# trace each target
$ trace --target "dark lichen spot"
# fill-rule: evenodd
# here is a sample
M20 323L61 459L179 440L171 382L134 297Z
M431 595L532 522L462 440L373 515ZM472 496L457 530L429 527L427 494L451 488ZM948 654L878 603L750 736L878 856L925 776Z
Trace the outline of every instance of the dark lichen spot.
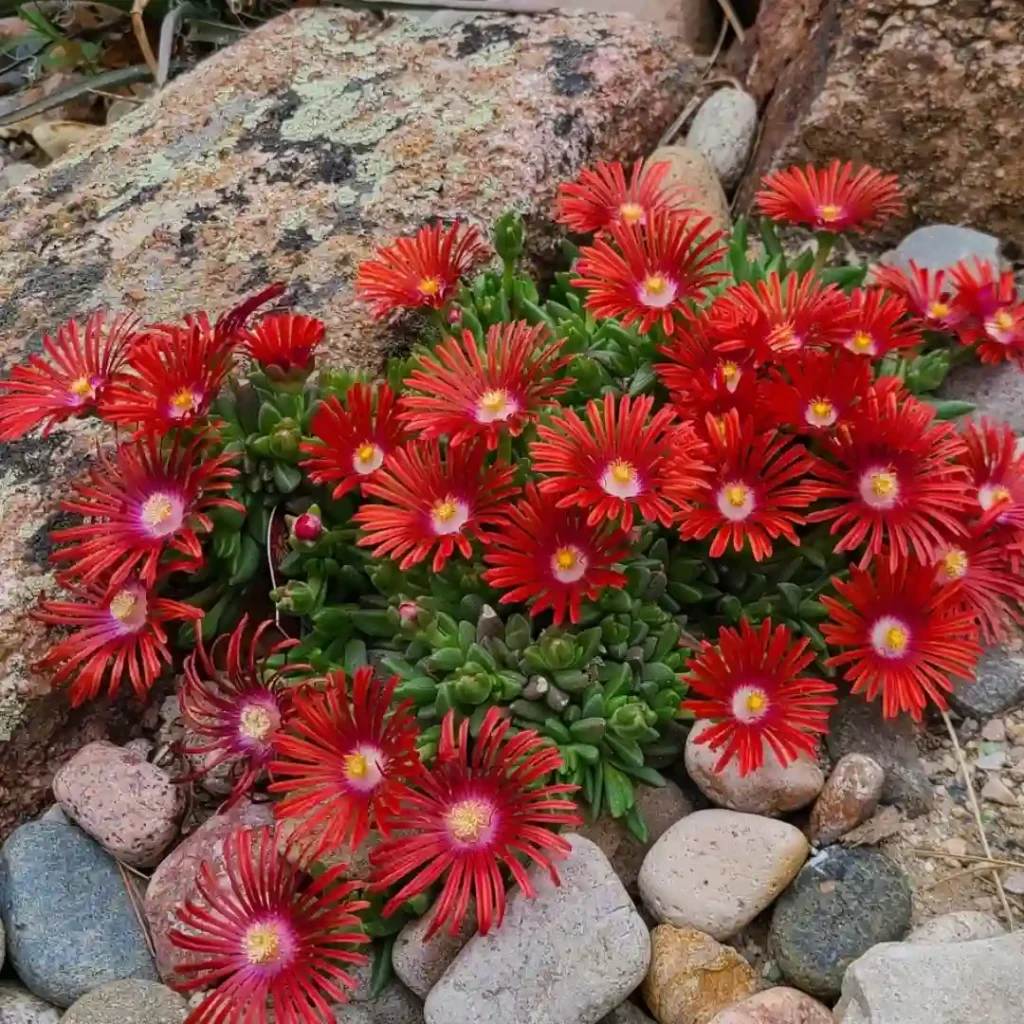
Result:
M215 207L208 207L196 204L185 215L187 220L192 224L201 224L217 219L217 211Z
M217 195L221 198L222 202L237 209L244 209L250 206L252 201L242 182L238 182L231 188L226 186L216 190Z
M45 188L42 192L42 199L50 201L58 199L77 188L90 174L98 162L97 153L91 155L69 166L59 166L47 175L47 183Z
M593 88L594 82L593 75L589 72L579 70L584 60L592 54L593 48L571 38L561 38L552 41L551 46L552 53L548 63L548 71L552 74L554 91L561 96L575 97L585 94Z
M504 21L488 21L474 20L462 26L459 40L456 50L456 57L463 58L470 56L487 47L500 43L512 44L521 39L525 38L527 33Z
M571 134L581 112L578 109L570 113L568 112L562 114L557 117L554 125L554 133L556 137L563 138Z
M243 294L269 285L275 278L265 260L261 257L257 260L252 261L252 268L241 286L241 290Z
M267 110L251 131L242 135L235 146L238 152L247 152L255 147L269 152L275 152L282 148L281 129L284 122L293 116L302 104L301 98L294 90L288 89L282 97Z
M340 146L321 151L316 173L320 180L329 184L339 184L350 180L355 176L356 168L352 147Z
M178 244L179 248L190 248L195 246L196 240L196 235L195 228L191 225L187 225L179 231Z
M163 183L157 183L146 185L129 195L130 191L134 186L130 182L119 191L118 196L127 196L124 202L114 207L109 208L106 212L105 217L109 217L113 214L130 208L142 206L152 201L163 189Z
M285 229L275 247L275 251L286 252L299 251L304 252L309 250L314 242L313 237L304 225L299 227Z
M68 474L74 474L86 461L86 455L70 455L71 439L65 434L56 432L46 437L28 437L0 445L0 472L12 473L16 482L31 482L44 485L49 484L58 479L63 482Z
M58 511L51 515L33 534L27 542L29 561L46 568L50 568L50 556L54 548L50 535L51 531L78 525L82 522L82 517L66 512Z

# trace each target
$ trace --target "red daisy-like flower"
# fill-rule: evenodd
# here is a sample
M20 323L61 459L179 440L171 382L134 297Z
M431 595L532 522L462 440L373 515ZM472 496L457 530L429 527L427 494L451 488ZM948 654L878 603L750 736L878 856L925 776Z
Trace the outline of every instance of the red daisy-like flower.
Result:
M502 604L531 601L531 616L551 608L555 625L561 625L567 614L572 622L579 622L582 600L595 600L604 587L624 587L627 577L612 567L629 553L628 541L624 532L606 522L598 526L587 525L581 511L559 509L542 497L533 483L528 483L524 499L509 510L507 524L489 535L483 561L492 567L483 574L484 580L497 589L509 591L500 598Z
M182 991L215 987L184 1024L253 1024L266 1020L269 1010L277 1024L329 1024L335 1020L333 1004L345 1002L358 983L349 970L368 961L356 948L371 941L363 932L359 912L370 905L365 901L349 899L365 883L343 880L347 865L334 866L313 879L302 866L291 863L280 848L283 838L280 829L238 829L224 840L222 865L203 861L196 882L197 893L178 910L179 927L169 933L174 946L201 956L175 968L182 978L173 984Z
M608 230L616 248L602 238L582 248L572 284L587 291L585 305L596 317L618 317L627 325L636 323L641 334L645 334L658 324L667 336L676 329L678 319L688 311L690 302L702 299L708 289L727 276L725 272L714 269L724 254L723 232L710 230L711 218L671 211L659 211L651 214L644 224L613 223Z
M277 375L305 375L313 370L315 352L324 339L325 327L323 321L313 317L290 313L280 313L266 316L244 334L243 341L244 350L265 369L275 371Z
M834 684L801 674L815 658L806 639L796 640L784 624L773 628L769 618L755 628L744 617L737 630L721 627L716 645L703 640L698 654L688 661L689 674L683 678L701 698L684 701L681 709L717 723L700 734L699 742L714 750L724 749L714 769L720 773L735 758L738 762L741 777L763 766L765 745L784 768L803 752L815 756L818 734L827 733L828 708L836 703Z
M386 917L408 900L443 878L443 887L433 909L426 940L448 923L450 934L455 935L474 897L479 935L486 935L493 925L500 926L505 911L504 867L527 898L537 895L523 864L529 861L547 870L555 885L560 883L553 859L570 853L570 842L555 833L555 826L583 823L570 796L579 788L568 784L544 785L543 780L563 764L557 748L544 743L534 730L521 730L510 737L510 723L496 706L488 709L470 755L468 747L470 722L463 720L456 736L454 712L449 712L443 723L437 758L433 770L422 775L403 795L400 806L388 814L388 826L413 833L386 841L371 851L372 891L381 891L407 879L383 908Z
M556 207L556 220L574 232L582 234L600 233L615 224L644 224L653 213L679 208L681 188L665 188L664 181L670 170L670 163L659 162L645 166L644 160L637 160L633 165L628 182L622 164L617 161L598 163L593 170L584 169L576 182L560 184Z
M867 290L855 289L849 299L855 317L839 342L850 352L879 359L891 351L918 345L922 340L917 322L909 314L908 308L903 298L879 288L872 288Z
M953 289L945 268L933 271L918 266L913 260L909 260L905 270L897 266L881 265L874 270L874 283L904 299L913 315L922 320L926 328L935 331L954 331L960 320L960 314L953 302Z
M960 340L965 345L975 345L979 359L984 363L996 364L1011 359L1024 369L1024 302L1019 299L1012 269L998 273L992 264L976 259L973 269L963 260L950 271L956 287L954 305L961 319L957 329Z
M420 356L418 366L404 381L401 418L410 432L429 440L447 435L453 447L476 437L486 440L488 448L495 449L503 432L517 437L528 422L534 421L543 407L558 403L556 399L572 385L572 379L553 379L572 359L558 356L564 339L545 344L546 327L519 321L490 327L483 353L471 331L463 331L461 343L451 336L440 342L430 355Z
M883 174L875 168L864 166L856 170L851 161L843 164L836 158L824 170L809 164L804 168L794 166L769 175L763 179L763 187L754 198L761 214L777 221L805 225L816 231L836 233L849 231L862 232L904 212L902 193L896 176Z
M377 474L404 440L406 435L398 416L394 394L388 385L373 386L363 383L354 383L346 392L343 405L334 394L322 402L312 419L311 430L316 440L301 443L301 451L310 457L300 463L313 483L335 485L331 496L337 500Z
M1024 601L1024 580L1014 566L1013 544L1021 538L1018 531L980 526L973 529L968 537L951 543L939 551L936 561L936 577L941 585L957 585L958 608L974 615L978 623L982 640L988 644L994 644L1007 639L1009 625L1022 623L1021 605Z
M519 492L514 482L515 468L499 462L485 467L486 448L478 442L450 448L443 456L437 441L413 442L393 453L389 465L372 479L363 483L363 493L384 503L365 503L351 519L365 531L358 544L374 548L374 556L396 559L402 572L426 559L434 551L430 569L438 573L457 550L466 559L472 556L472 539L481 539L484 528L502 523L507 499Z
M298 640L286 639L268 647L263 657L258 657L266 631L276 627L272 619L261 622L247 640L248 618L246 614L227 639L225 667L219 670L216 664L216 645L210 657L204 647L200 631L196 635L196 648L185 661L183 678L178 690L182 717L201 740L197 744L183 746L183 753L201 759L202 767L189 778L204 776L225 762L231 762L235 769L233 787L225 808L233 805L249 790L275 754L275 744L290 713L292 693L287 677L310 670L308 664L286 664L280 672L270 672L265 666L265 658L296 646Z
M670 493L681 488L700 488L703 448L689 424L680 424L671 408L663 408L651 415L653 397L620 397L617 407L614 395L606 393L601 403L594 399L587 404L585 422L571 409L563 409L561 415L538 427L538 440L531 445L532 469L549 477L540 482L540 494L557 498L558 508L580 507L588 509L587 525L621 518L622 529L629 530L637 517L670 525L676 516Z
M710 475L697 486L679 488L672 494L683 508L679 515L680 533L684 540L703 539L714 533L709 555L713 558L722 557L730 545L739 553L748 542L754 559L759 562L772 554L774 540L781 536L794 545L800 544L794 528L806 521L796 510L806 508L815 498L815 488L804 481L815 462L802 445L779 435L776 431L757 430L751 417L743 421L734 410L718 421L709 415L706 422L706 435L710 445Z
M238 335L211 326L204 313L186 318L185 326L168 325L150 329L132 348L128 358L128 370L113 379L100 405L100 415L109 423L137 426L137 437L145 434L161 436L174 429L192 426L205 417L233 366Z
M229 465L234 455L209 455L207 438L201 436L186 442L176 435L171 446L162 452L160 442L152 436L119 447L113 458L104 451L86 477L71 484L77 496L60 502L62 510L89 518L88 524L52 531L50 536L55 544L67 544L50 554L55 563L72 563L60 579L81 579L86 585L108 576L108 587L115 588L135 573L147 587L161 574L179 570L195 571L204 560L197 530L213 530L205 510L218 505L244 512L244 506L222 494L230 489L238 471Z
M848 332L853 316L848 298L834 285L825 286L812 274L800 276L791 273L783 282L775 272L755 284L747 282L729 289L714 300L707 312L708 331L720 352L746 353L758 363L772 362L781 357L811 346L836 343Z
M140 700L145 698L164 665L172 661L163 624L170 620L199 620L203 611L188 604L159 597L136 580L128 579L117 586L69 586L77 601L44 601L31 616L50 625L73 626L75 631L55 644L35 666L35 670L51 672L55 686L71 681L70 696L72 705L76 707L98 695L105 679L109 695L114 697L127 677Z
M801 352L785 360L781 368L773 369L771 379L762 386L760 400L763 407L771 409L778 423L792 427L797 433L811 436L835 433L839 428L852 422L854 409L867 395L871 382L870 362L853 356L843 349Z
M957 459L970 473L970 495L976 502L971 511L989 523L1024 530L1024 454L1018 454L1016 436L1012 426L983 418L979 421L968 420L964 423L962 438L966 448Z
M839 503L808 515L809 522L832 522L831 534L844 533L835 546L836 553L865 547L860 563L862 569L888 545L891 569L912 553L921 561L930 562L947 539L965 534L959 516L970 508L967 471L953 461L962 454L965 446L950 423L935 422L935 410L894 387L875 387L859 406L855 423L824 442L831 461L819 459L814 468L818 498L834 499Z
M276 817L299 822L289 841L310 848L315 859L325 850L336 850L346 845L354 850L360 845L371 827L385 829L388 825L381 815L394 805L403 786L423 769L417 749L418 730L410 701L390 707L400 677L394 676L387 681L376 680L370 666L356 669L350 684L343 670L328 673L322 691L304 690L294 697L294 715L288 731L277 739L277 755L270 768L279 781L272 782L270 792L286 794L275 806Z
M107 324L105 312L99 311L90 315L83 329L72 319L58 329L56 340L45 334L42 340L44 355L31 354L26 363L13 368L10 379L0 380L0 441L14 441L42 423L44 437L59 423L72 417L95 411L97 404L104 396L111 380L121 369L129 349L137 339L137 318L128 314L116 316Z
M849 649L829 659L828 665L847 668L844 678L853 683L852 693L865 693L869 701L882 694L883 717L892 718L906 711L919 721L929 698L941 709L948 707L944 695L954 689L949 677L972 678L980 652L974 615L957 607L955 591L938 582L934 568L904 562L892 568L885 558L876 563L871 573L852 567L850 581L832 578L841 600L824 596L820 599L832 618L820 628L829 645Z
M422 308L442 309L462 276L490 253L476 228L456 222L447 231L439 224L429 225L419 230L415 236L398 238L393 244L379 249L373 258L365 261L359 266L356 287L359 297L369 305L373 315L380 320L399 310Z

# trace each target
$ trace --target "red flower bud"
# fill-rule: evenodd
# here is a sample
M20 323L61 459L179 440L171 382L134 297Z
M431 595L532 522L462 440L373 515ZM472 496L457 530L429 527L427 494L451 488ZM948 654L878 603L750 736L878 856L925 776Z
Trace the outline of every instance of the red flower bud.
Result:
M318 515L308 512L299 516L295 521L293 527L293 534L296 539L305 542L313 542L320 538L323 531L322 521Z

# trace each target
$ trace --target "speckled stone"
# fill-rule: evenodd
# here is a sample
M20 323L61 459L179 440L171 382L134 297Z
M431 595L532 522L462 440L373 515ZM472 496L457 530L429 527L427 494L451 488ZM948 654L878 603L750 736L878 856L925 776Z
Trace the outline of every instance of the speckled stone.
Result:
M181 995L158 983L135 980L124 980L102 986L83 996L70 1007L62 1018L63 1024L183 1024L188 1014L187 1002Z
M885 773L881 766L872 758L860 753L851 753L843 756L835 765L811 813L809 825L809 838L817 845L829 845L870 817L877 807L884 787Z
M57 1024L61 1016L60 1009L42 1000L18 985L8 982L0 983L0 1024Z
M757 102L744 90L731 87L717 90L702 103L690 126L686 138L686 146L704 154L715 169L724 188L728 191L737 185L745 167L756 135L758 120Z
M687 146L678 144L660 147L649 156L648 164L665 162L669 164L669 171L665 180L666 185L679 188L687 206L712 219L711 230L728 231L731 225L729 204L715 168L704 154Z
M916 927L906 938L906 942L927 944L971 941L996 937L1005 933L1004 926L991 914L976 910L962 910L940 915L929 919Z
M156 981L155 968L141 928L126 891L124 878L113 859L85 833L72 826L31 821L20 827L6 840L0 853L0 913L7 932L9 958L19 977L35 995L64 1008L92 989L109 982L131 977Z
M874 848L845 849L831 846L807 863L775 905L770 928L769 950L789 983L823 1000L838 997L844 971L855 960L875 944L900 939L908 931L912 910L911 891L906 875L898 866Z
M338 1005L333 1008L335 1024L423 1024L424 1020L422 1001L402 984L396 981L387 986L381 994L375 998L363 1001Z
M475 907L463 918L459 931L453 937L446 926L426 941L425 936L431 921L431 911L405 925L396 938L392 953L392 962L396 975L413 992L424 1000L431 988L438 982L445 971L476 931Z
M954 691L950 698L951 705L963 715L981 721L986 721L1024 703L1024 654L1001 647L986 650L978 664L975 681L954 680ZM1018 410L1024 405L1022 391L1011 404ZM1024 432L1024 419L1020 429Z
M804 993L792 988L778 986L756 994L724 1010L715 1016L709 1024L832 1024L833 1020L830 1010L819 1002Z

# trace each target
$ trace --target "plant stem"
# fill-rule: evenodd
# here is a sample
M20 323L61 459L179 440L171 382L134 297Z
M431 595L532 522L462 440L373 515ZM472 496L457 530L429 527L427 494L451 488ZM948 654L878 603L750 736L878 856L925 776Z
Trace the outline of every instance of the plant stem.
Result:
M813 264L813 270L817 272L822 270L825 266L827 262L835 241L835 236L830 233L824 232L816 232L817 247Z

